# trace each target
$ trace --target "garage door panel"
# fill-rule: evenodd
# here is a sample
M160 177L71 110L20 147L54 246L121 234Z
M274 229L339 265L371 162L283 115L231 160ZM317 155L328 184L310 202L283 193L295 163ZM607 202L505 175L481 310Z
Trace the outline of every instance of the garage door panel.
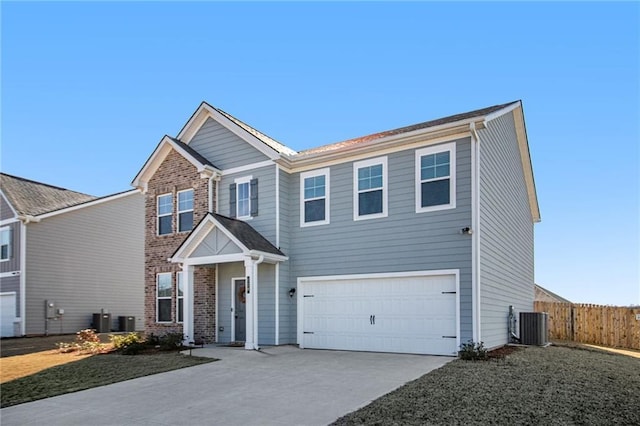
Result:
M456 283L455 274L440 276L384 277L370 279L345 279L307 282L301 282L302 299L302 347L314 348L452 355L456 353L457 308Z

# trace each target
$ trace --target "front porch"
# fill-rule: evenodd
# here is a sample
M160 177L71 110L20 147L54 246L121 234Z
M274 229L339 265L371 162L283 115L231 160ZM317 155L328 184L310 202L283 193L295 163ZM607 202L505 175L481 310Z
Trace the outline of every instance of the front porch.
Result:
M183 328L185 344L196 340L200 337L197 332L207 328L207 315L202 315L196 289L196 274L205 269L215 270L215 318L213 323L216 342L244 341L244 349L258 349L260 341L278 345L279 292L279 264L288 258L261 235L245 222L210 213L197 226L169 260L182 266Z

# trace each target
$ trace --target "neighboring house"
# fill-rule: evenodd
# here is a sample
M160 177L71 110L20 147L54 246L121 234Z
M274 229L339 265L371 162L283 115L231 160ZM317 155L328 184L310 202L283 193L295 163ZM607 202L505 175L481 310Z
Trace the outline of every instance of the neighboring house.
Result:
M2 241L0 257L0 288L2 337L12 336L72 333L92 326L94 313L109 312L112 317L112 328L116 328L118 316L130 316L138 318L137 325L141 329L144 301L144 198L137 189L100 198L1 173L0 178L0 233Z
M165 135L131 184L146 194L145 293L145 330L152 333L183 332L187 341L218 342L244 342L244 347L252 350L262 345L296 344L300 347L452 355L469 339L493 347L507 343L509 306L517 312L533 311L534 292L533 225L540 220L521 101L517 101L299 152L294 151L219 109L203 102L175 138Z
M535 294L534 299L537 303L538 301L542 302L568 303L572 303L572 302L547 289L535 284Z

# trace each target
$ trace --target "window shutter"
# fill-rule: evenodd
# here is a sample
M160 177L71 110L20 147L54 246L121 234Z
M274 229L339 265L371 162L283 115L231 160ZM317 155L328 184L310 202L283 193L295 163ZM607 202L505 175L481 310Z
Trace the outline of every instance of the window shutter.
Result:
M256 178L257 179L252 179L250 182L250 200L251 212L251 216L257 216L258 214L258 179Z
M229 201L230 211L229 216L233 218L237 217L236 216L236 205L237 201L236 192L236 184L234 183L229 185Z

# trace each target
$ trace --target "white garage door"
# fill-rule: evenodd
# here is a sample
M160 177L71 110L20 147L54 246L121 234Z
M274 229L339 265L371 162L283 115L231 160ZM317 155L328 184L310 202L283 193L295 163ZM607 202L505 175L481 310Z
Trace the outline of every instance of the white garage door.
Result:
M455 274L406 276L398 274L384 276L380 275L364 278L358 276L320 279L316 278L300 278L298 293L298 341L301 347L306 348L449 355L455 355L458 349L457 326L457 282Z
M14 336L14 324L16 312L16 292L11 292L9 293L0 293L0 333L1 337L10 337Z

